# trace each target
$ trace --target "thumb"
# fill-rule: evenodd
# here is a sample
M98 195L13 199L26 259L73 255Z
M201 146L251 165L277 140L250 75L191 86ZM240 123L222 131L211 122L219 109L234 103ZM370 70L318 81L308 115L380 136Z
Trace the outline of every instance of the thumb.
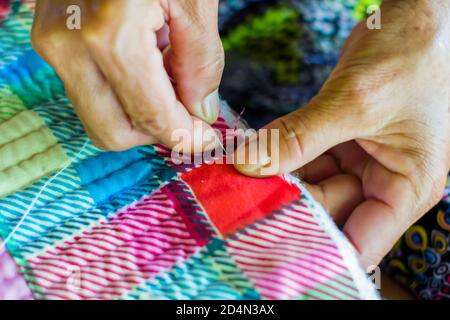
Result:
M172 77L178 97L191 114L209 123L213 123L217 120L219 113L219 96L218 91L224 67L224 53L218 30L218 0L198 0L190 1L172 0L173 4L170 8L169 22L170 36L170 47L165 52L165 60Z
M292 172L308 163L336 145L356 138L355 122L351 118L342 116L340 110L329 110L322 105L318 104L313 101L307 106L276 120L258 132L256 136L250 138L249 143L240 145L235 152L234 163L237 170L246 175L257 177L267 176Z

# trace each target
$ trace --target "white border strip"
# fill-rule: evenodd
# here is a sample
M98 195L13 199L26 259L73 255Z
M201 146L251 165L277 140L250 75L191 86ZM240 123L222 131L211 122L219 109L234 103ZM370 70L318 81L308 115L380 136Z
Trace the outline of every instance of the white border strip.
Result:
M304 187L298 179L291 175L284 175L286 180L295 184L307 198L311 199L314 204L314 208L317 216L325 227L325 231L332 237L333 241L338 247L346 266L347 266L358 288L361 298L367 300L380 300L380 296L374 285L370 280L367 274L363 270L357 257L357 253L355 249L344 235L338 228L327 211L323 207L320 203L316 201L309 191Z

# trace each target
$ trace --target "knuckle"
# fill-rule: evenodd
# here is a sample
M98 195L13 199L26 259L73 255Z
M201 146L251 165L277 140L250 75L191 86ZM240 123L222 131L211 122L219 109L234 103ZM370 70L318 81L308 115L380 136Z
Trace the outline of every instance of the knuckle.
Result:
M109 150L104 143L100 140L96 138L92 137L91 136L91 140L94 146L99 149L105 151L109 151Z
M145 118L143 117L136 121L133 121L133 126L137 128L140 131L158 137L164 136L168 132L169 126L168 128L168 123L166 119L161 119L164 118L160 115L155 114L154 116L150 117L146 116Z
M51 30L43 31L33 27L31 34L31 43L34 50L44 59L48 60L49 56L49 51L51 51L54 43L55 43L57 35L55 31Z
M98 137L92 137L91 139L94 145L98 148L102 150L109 151L124 151L134 146L130 142L124 139L124 135L119 133L114 132L110 132Z
M92 50L98 50L103 51L108 49L109 45L112 41L116 33L114 29L111 25L111 21L106 20L102 17L96 17L94 21L92 18L89 22L86 22L84 26L81 30L81 37L86 46Z
M295 153L295 158L303 158L305 151L305 146L301 132L305 132L304 129L306 126L303 118L298 113L294 112L287 117L283 117L278 120L278 124L277 126L280 131L280 136L281 142L286 144L287 148Z
M442 175L444 176L438 178L434 184L432 190L430 200L432 206L436 204L442 199L444 192L447 180L447 175Z
M33 26L31 33L31 42L32 46L37 53L40 53L42 50L44 46L43 45L43 41L41 35L35 26L34 28Z
M424 214L442 200L444 193L445 188L447 181L447 174L443 174L435 178L426 179L429 184L429 191L425 193L422 193L422 198L421 204L419 207L418 213L421 217ZM419 200L420 194L416 195Z
M110 40L110 36L108 32L90 27L87 26L83 29L82 33L82 37L88 48L95 51L102 51L106 49L108 44Z
M78 91L69 89L71 85L65 82L64 81L65 93L66 91L66 96L68 99L77 110L79 109L77 108L81 105L80 100L80 95L75 93Z
M151 70L157 66L163 66L162 60L150 49L143 50L142 48L128 48L125 50L118 39L113 39L109 45L109 53L110 58L114 65L124 72L127 70Z
M189 1L177 0L178 4L181 9L179 12L182 13L186 20L202 29L208 29L210 24L208 23L211 19L215 19L217 13L216 12L218 6L219 0L205 0Z
M214 84L218 86L219 86L220 82L223 72L225 64L224 63L224 59L220 56L214 56L209 62L201 67L196 73L199 78L211 80L212 79L214 79L215 83Z
M214 52L211 56L211 62L208 66L210 70L214 72L218 72L222 73L224 69L225 65L225 56L223 47L221 43L219 43L216 50Z
M86 44L87 48L91 51L93 55L109 61L111 67L113 66L117 67L122 71L132 67L147 65L151 64L153 55L149 54L148 50L142 50L142 47L128 46L124 47L123 43L128 41L116 33L102 29L97 30L85 31L83 38Z
M368 268L371 266L375 266L379 264L386 252L379 250L381 251L375 251L371 250L373 251L365 251L361 253L360 258L361 262L364 267L364 268Z

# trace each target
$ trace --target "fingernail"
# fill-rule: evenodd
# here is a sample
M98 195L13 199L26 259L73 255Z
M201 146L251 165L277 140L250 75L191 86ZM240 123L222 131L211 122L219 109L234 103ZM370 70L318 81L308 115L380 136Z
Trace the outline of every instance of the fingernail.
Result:
M237 170L242 173L246 175L253 176L261 176L262 174L261 170L271 163L271 157L268 155L267 146L259 141L258 137L254 136L255 137L251 137L249 143L242 144L236 149L234 157L234 164Z
M163 49L162 54L164 58L171 49L171 46L170 44L168 45Z
M217 121L219 115L220 105L220 101L219 96L218 89L217 89L206 97L203 101L202 103L201 110L203 117L203 121L204 119L207 123L211 124Z

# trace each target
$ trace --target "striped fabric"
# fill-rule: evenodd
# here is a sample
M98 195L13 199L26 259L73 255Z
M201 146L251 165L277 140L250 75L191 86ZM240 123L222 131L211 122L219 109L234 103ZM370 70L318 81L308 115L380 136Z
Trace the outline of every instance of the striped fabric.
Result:
M170 159L170 151L162 146L145 146L122 152L103 152L92 145L64 92L62 84L54 72L31 48L29 34L33 13L33 1L0 1L0 173L0 276L0 298L5 299L201 299L377 299L376 291L360 269L352 248L331 221L326 213L297 181L289 176L260 180L240 176L232 166L217 163L203 166L176 165ZM233 124L224 103L223 116L215 126L223 133Z

